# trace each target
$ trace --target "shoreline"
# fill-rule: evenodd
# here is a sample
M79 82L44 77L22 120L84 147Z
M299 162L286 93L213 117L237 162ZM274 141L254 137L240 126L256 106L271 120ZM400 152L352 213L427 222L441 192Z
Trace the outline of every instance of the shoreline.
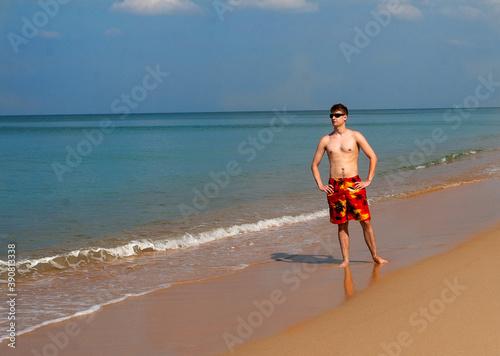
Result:
M129 320L135 325L132 329L148 329L141 332L148 335L147 340L156 340L147 350L145 344L118 346L127 351L155 352L168 350L174 354L182 354L189 350L199 354L223 352L225 347L222 337L224 332L237 329L239 315L250 315L255 308L255 302L274 299L279 302L282 298L278 295L270 296L277 281L281 283L282 290L287 292L286 310L281 312L276 307L276 313L252 333L244 342L274 334L338 305L356 293L355 289L362 289L382 278L422 259L423 253L431 256L452 248L451 244L410 246L409 251L397 250L397 234L386 240L376 237L380 254L384 259L396 252L401 258L392 261L387 267L373 268L366 247L356 238L351 247L352 264L351 269L357 288L350 286L344 273L330 267L338 263L340 255L336 241L323 239L326 244L314 244L302 255L290 258L286 253L276 253L273 261L251 266L232 274L201 281L175 284L169 288L104 306L96 313L45 326L18 337L18 343L21 348L43 349L45 345L56 345L48 335L70 335L64 354L87 354L89 350L80 349L78 345L94 344L95 350L102 350L107 341L102 341L103 332L114 340L131 341L128 328L118 327L124 335L108 330L119 325L121 319ZM450 194L450 190L459 189L468 197L476 195L473 186L488 190L488 186L499 186L500 179L469 184L390 202L377 209L376 236L388 235L391 229L379 225L383 223L398 227L397 223L406 220L400 215L405 213L411 215L433 200L428 197L436 194L446 197L448 206L459 207L460 194ZM159 330L169 330L181 339L177 345L174 339L170 345L165 345ZM449 233L445 219L435 221L435 234ZM176 320L173 326L156 319L156 314L164 314L166 308L170 319ZM463 239L467 240L471 235L472 224L466 224L459 229ZM442 207L435 201L427 214L431 218ZM129 313L132 307L147 310L147 317ZM422 235L429 234L416 224L408 232ZM208 323L204 322L202 327L196 325L199 315L212 321ZM304 300L315 300L315 307L304 306ZM71 327L75 328L78 324L78 335L70 336ZM213 333L207 333L206 327L220 333L215 338ZM301 277L297 270L308 277L299 281L293 278ZM197 345L187 346L191 340L202 341ZM353 233L358 237L359 232L353 224ZM118 351L112 347L107 349L110 354ZM495 202L495 197L490 194L490 205ZM283 275L288 272L287 279L288 283L283 282ZM236 292L232 289L236 284L241 290ZM0 346L0 351L6 347L5 340ZM313 293L315 288L319 288L323 293ZM343 285L342 291L337 290L337 285ZM180 331L190 334L183 338ZM297 285L297 293L290 289ZM453 220L453 213L447 218ZM386 218L379 219L380 214ZM111 342L117 347L117 342ZM403 211L402 206L408 209Z
M19 301L22 305L26 299L25 314L19 325L20 331L32 330L57 320L72 318L76 314L90 312L101 306L110 304L127 296L134 296L156 291L180 282L193 282L230 274L256 262L268 261L273 249L280 250L290 247L288 251L305 246L323 236L323 231L330 231L321 218L306 223L300 222L289 227L279 226L281 222L288 224L290 220L300 221L313 215L328 214L323 201L315 188L307 194L260 201L254 205L250 204L242 210L225 208L207 213L198 226L189 230L165 235L161 238L149 237L164 233L166 228L154 224L145 229L150 232L146 235L138 229L127 229L112 234L123 236L138 236L112 242L104 239L96 245L51 252L45 258L43 253L32 258L22 257L26 250L24 245L17 251L20 264L18 270L27 274L19 277L20 283L24 283L24 292ZM374 209L392 200L415 196L451 187L494 178L500 176L494 169L485 175L477 176L486 169L485 162L494 162L500 153L495 150L486 154L482 152L449 164L441 164L420 170L411 170L405 173L405 188L387 185L385 192L379 189L386 179L382 176L369 195L369 202ZM254 213L244 214L241 220L233 220L242 211L259 211L261 216L257 220ZM217 229L225 235L228 230L237 230L245 232L223 238ZM111 276L118 276L120 287L111 289L106 286L117 283L116 278ZM213 229L202 221L217 221ZM45 308L47 312L43 314L38 313L38 307ZM0 326L4 330L8 320L2 320ZM63 295L71 295L75 301L64 299ZM263 228L257 232L251 231L254 226ZM430 185L425 183L435 176ZM305 238L300 243L296 236ZM242 255L239 251L247 251L246 256ZM107 262L101 262L104 255ZM6 266L0 262L0 269ZM0 334L2 338L6 336L5 332ZM208 261L205 256L213 256ZM88 287L79 289L82 284Z

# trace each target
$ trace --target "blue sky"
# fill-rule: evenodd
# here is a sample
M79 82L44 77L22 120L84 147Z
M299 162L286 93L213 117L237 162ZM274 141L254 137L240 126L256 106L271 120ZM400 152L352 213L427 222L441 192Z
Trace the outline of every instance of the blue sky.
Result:
M500 0L453 1L449 0L411 1L407 0L349 1L298 0L50 0L1 0L0 12L0 115L113 113L113 102L117 101L133 112L177 112L269 110L286 106L288 110L328 109L333 103L342 102L352 109L451 107L462 104L467 97L474 94L479 76L500 83ZM490 96L480 101L480 106L500 106L500 86ZM164 73L156 83L150 73L152 69ZM122 95L131 97L126 102Z

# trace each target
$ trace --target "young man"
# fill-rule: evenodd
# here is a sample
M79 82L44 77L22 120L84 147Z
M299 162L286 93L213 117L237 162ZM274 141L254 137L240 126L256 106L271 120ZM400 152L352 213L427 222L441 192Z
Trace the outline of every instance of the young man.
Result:
M365 138L361 133L347 129L345 124L348 116L348 109L342 104L332 105L330 118L334 127L334 131L320 140L311 167L313 175L320 191L326 192L330 211L330 222L338 225L338 235L344 262L338 267L346 267L349 263L349 239L348 226L349 220L358 220L362 227L365 240L374 261L380 265L388 262L377 255L374 233L370 220L371 218L367 201L365 188L369 186L374 176L377 162L377 157ZM361 181L358 175L358 158L360 147L370 160L368 176L367 181ZM330 177L328 186L323 185L318 167L326 150L330 164Z

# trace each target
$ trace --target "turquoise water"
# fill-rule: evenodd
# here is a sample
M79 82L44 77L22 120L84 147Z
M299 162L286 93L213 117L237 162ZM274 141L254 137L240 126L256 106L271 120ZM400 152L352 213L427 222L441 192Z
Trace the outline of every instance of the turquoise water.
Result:
M0 241L4 244L16 242L20 277L25 279L25 292L36 289L39 296L30 300L35 311L38 303L47 305L57 279L81 281L104 272L117 274L120 268L148 265L151 261L166 263L156 277L127 290L132 283L125 276L121 285L115 285L111 295L105 281L64 308L58 299L59 309L42 317L34 315L25 317L26 328L131 294L136 294L175 282L200 278L206 271L206 265L197 265L197 258L213 247L212 242L240 236L248 242L238 260L218 258L210 262L214 273L224 273L255 262L251 257L257 247L251 241L254 235L270 229L278 236L280 227L325 217L326 205L315 184L310 171L310 164L319 139L333 130L327 111L288 112L284 109L274 112L202 113L131 115L123 119L119 116L101 115L0 117L0 214L1 224ZM376 179L367 192L372 202L463 181L488 178L499 173L500 108L486 108L467 113L442 109L351 111L347 123L349 129L360 131L367 139L379 158ZM366 178L368 160L361 154L360 176ZM320 167L323 179L327 180L328 164L325 159ZM153 271L145 267L139 267L136 277ZM279 243L301 248L297 242L283 241ZM89 297L91 293L99 295L99 303ZM5 262L7 250L0 252L1 261ZM44 292L41 284L51 285ZM1 266L4 279L5 263Z
M106 233L156 222L171 222L218 208L235 206L257 200L282 196L291 192L305 193L314 187L309 168L312 155L320 137L330 132L331 126L326 112L279 112L273 113L226 113L133 115L123 120L116 116L56 116L0 117L1 183L2 203L0 209L3 232L23 245L20 255L28 257L42 248L54 248L63 245L65 249L79 248L100 239ZM459 128L452 114L445 115L447 110L396 110L351 112L347 126L363 133L379 157L377 180L406 164L416 168L445 158L497 147L500 128L498 109L481 109L462 121ZM429 144L434 129L442 129L444 142ZM104 133L99 126L102 122L111 123L112 132ZM227 162L237 164L232 175L227 176ZM208 202L199 197L208 183ZM366 167L360 166L360 174L366 176ZM195 207L192 200L198 196L199 206ZM219 184L209 173L220 176Z

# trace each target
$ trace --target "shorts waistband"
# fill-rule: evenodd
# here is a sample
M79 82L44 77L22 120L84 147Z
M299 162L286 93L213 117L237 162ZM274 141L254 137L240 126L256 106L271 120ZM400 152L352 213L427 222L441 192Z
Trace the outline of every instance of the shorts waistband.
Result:
M329 181L338 182L346 181L349 182L356 182L361 181L359 175L357 175L353 177L343 178L329 178Z

